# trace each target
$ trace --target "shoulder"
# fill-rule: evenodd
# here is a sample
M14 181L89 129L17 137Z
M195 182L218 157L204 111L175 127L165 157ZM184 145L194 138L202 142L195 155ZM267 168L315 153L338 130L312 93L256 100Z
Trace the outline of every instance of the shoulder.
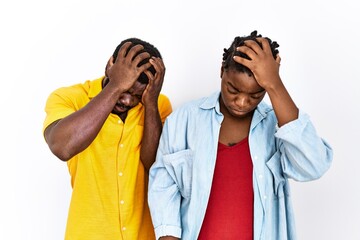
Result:
M53 97L57 97L71 99L82 98L92 98L96 96L102 89L101 82L103 78L103 77L93 80L87 80L84 82L62 87L59 88L55 90L50 94L50 98Z
M172 106L170 101L168 97L166 95L162 94L160 94L158 98L158 107L162 123L164 123L165 119L171 114L172 110Z
M164 94L160 93L158 98L158 102L159 106L166 105L171 105L170 99Z
M190 117L195 117L195 118L201 114L204 110L202 107L202 105L210 98L208 97L202 97L202 98L191 100L183 104L176 109L175 109L173 113L169 116L170 120L172 120L180 118L187 119Z
M90 81L86 81L85 83L80 83L67 86L60 87L54 90L50 95L68 96L74 95L86 92L87 86L88 86Z

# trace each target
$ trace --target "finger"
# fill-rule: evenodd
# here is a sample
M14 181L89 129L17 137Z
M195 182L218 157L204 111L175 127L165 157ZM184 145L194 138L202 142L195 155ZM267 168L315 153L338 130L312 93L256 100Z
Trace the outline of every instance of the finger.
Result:
M133 63L136 65L134 66L138 66L143 60L148 59L152 56L147 52L141 52L143 53L140 53L134 58Z
M256 58L257 56L257 54L252 50L254 49L247 47L249 46L239 46L241 47L237 47L236 50L245 54L252 60Z
M140 51L144 49L144 47L142 45L138 44L132 47L131 48L126 56L126 58L130 60L131 62L134 58L134 57L138 55Z
M139 67L138 66L138 71L141 72L145 72L148 68L152 66L153 65L149 62L148 62L146 63L145 63Z
M154 67L154 68L156 72L156 74L158 74L163 75L165 71L165 66L161 58L152 57L149 61Z
M106 65L105 72L105 76L108 76L107 72L110 67L112 67L112 66L114 63L113 64L114 58L115 57L111 56Z
M155 84L161 88L164 80L165 72L165 66L161 58L157 58L153 57L150 61L153 65L156 71L155 73L154 84Z
M148 83L142 95L141 102L144 103L144 98L145 100L147 93L148 95L149 90L150 80L149 81L149 85Z
M132 45L132 42L127 42L123 44L119 50L117 59L119 59L119 55L120 57L121 58L125 58L126 55L130 46Z
M260 45L254 40L246 40L245 42L244 40L244 45L251 49L255 54L260 54L262 51L262 49Z
M107 68L111 67L114 63L114 58L115 57L111 56L107 63L106 68Z
M234 56L233 58L235 62L236 62L243 65L248 68L250 69L252 65L252 61L239 56Z
M157 58L153 57L154 60L158 63L159 63L159 64L161 68L161 69L165 70L165 65L162 59L158 57Z
M155 77L149 70L145 70L144 72L147 77L148 77L149 81L149 85L152 85L153 81Z
M272 53L271 50L270 44L269 43L267 39L263 38L257 38L257 41L260 42L261 46L262 46L262 50L267 53Z

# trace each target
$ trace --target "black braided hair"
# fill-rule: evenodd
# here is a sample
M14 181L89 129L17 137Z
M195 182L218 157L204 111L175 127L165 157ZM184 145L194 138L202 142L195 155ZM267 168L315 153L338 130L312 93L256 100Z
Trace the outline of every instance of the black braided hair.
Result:
M258 43L260 47L262 47L260 42L255 39L263 36L262 35L257 33L257 30L255 30L248 36L239 37L239 36L235 37L232 43L228 49L224 48L223 58L223 62L222 65L224 69L228 69L230 68L240 72L248 73L249 75L253 75L252 74L251 70L241 64L238 63L233 60L233 56L239 56L248 59L250 59L247 55L243 53L236 50L237 47L242 46L244 45L244 41L249 40L253 40ZM272 41L270 38L266 37L265 38L269 42L274 59L276 59L276 57L279 52L277 49L279 45L276 41Z
M138 44L141 44L144 48L144 49L138 52L134 57L134 58L141 53L146 52L150 54L150 57L158 57L162 59L162 57L158 49L151 44L138 38L130 38L123 40L116 48L113 54L114 62L116 58L117 58L119 50L120 50L121 46L127 42L131 42L132 43L128 49L126 55L130 49L134 46ZM145 73L141 73L137 81L138 81L143 84L148 84L149 80ZM140 66L148 62L150 58L146 58L140 62L138 66ZM153 66L151 66L147 69L153 74L155 74L156 70Z

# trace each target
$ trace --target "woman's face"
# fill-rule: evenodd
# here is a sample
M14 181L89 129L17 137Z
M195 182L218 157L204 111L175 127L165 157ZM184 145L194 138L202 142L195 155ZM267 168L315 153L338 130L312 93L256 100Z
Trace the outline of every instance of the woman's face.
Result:
M265 90L258 84L253 75L249 75L248 73L238 72L234 70L230 69L223 69L222 67L221 72L221 99L226 111L231 115L238 118L244 118L249 116L253 114L253 112L259 103L261 102L265 95Z

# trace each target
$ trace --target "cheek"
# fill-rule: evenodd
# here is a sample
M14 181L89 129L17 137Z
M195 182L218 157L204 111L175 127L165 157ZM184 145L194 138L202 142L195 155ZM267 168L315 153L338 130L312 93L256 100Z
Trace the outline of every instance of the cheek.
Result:
M136 98L138 97L133 97L132 102L132 107L134 107L140 103L140 99Z
M223 102L227 107L228 105L232 100L234 98L231 98L231 95L227 93L224 91L223 91L221 95Z

